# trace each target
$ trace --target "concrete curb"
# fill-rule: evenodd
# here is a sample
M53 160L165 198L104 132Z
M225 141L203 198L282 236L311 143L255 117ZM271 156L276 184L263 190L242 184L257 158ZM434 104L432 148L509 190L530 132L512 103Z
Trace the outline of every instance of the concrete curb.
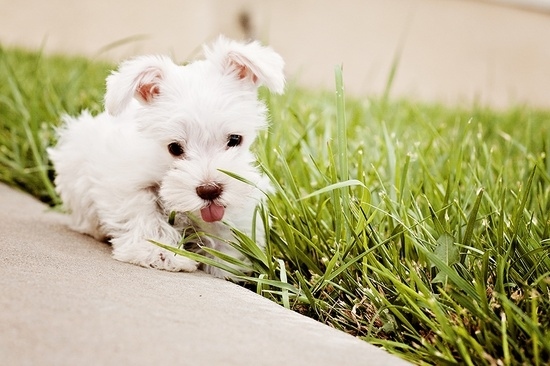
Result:
M288 310L237 285L202 274L172 273L142 268L110 259L110 247L66 229L64 216L47 210L46 206L29 196L0 184L0 244L1 248L0 281L0 360L3 365L148 365L156 364L201 365L404 365L408 363L358 339Z

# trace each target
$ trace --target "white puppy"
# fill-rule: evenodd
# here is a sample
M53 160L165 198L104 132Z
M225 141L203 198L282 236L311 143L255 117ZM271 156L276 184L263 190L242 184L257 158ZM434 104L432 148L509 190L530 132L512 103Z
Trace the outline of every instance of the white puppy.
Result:
M266 107L257 97L257 89L262 84L275 93L282 93L285 84L282 58L270 48L262 46L257 42L245 44L220 37L212 46L204 48L205 58L180 67L164 56L145 56L124 62L108 77L104 112L94 117L86 112L76 118L65 117L64 126L60 128L57 146L48 150L55 167L57 190L72 216L74 229L111 243L115 260L172 271L195 271L198 263L151 244L151 240L174 246L181 240L183 231L191 227L208 235L198 243L237 257L239 253L224 241L233 239L230 229L222 220L251 235L255 208L262 199L261 189L267 189L270 185L255 166L255 158L249 149L259 131L266 127ZM264 232L259 222L254 233L259 246L264 246ZM228 276L224 271L207 266L205 270L219 277ZM253 183L256 187L231 177L222 171L228 171ZM168 217L172 211L177 212L176 224L170 224Z

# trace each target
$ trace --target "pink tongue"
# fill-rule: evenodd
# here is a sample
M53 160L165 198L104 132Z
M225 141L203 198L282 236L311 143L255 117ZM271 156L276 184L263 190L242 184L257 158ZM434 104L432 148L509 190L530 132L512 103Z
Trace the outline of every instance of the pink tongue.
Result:
M206 222L212 222L219 221L223 218L225 209L223 206L212 203L208 206L201 209L201 213L202 219Z

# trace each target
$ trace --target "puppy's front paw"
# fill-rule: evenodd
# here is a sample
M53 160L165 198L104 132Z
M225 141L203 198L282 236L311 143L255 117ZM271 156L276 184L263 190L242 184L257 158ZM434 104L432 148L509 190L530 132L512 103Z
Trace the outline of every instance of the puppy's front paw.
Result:
M198 263L190 259L162 249L161 249L156 253L152 253L151 258L152 261L149 263L149 267L169 271L180 272L178 271L192 272L196 271L198 267Z
M113 258L120 261L136 264L141 266L176 272L181 271L192 272L197 271L198 263L188 258L177 255L169 251L159 248L152 247L145 251L127 251L125 247L113 250Z

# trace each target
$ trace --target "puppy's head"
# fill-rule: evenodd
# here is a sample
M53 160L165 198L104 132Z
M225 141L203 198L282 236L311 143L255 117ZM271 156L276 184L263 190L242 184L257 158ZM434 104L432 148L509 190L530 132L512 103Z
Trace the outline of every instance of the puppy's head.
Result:
M221 37L211 46L204 49L205 59L182 66L175 65L168 57L146 56L125 62L107 80L105 103L106 110L113 116L135 124L141 135L157 144L155 161L163 167L161 176L157 176L152 184L160 184L160 194L167 210L199 213L205 222L220 221L228 209L236 212L258 193L252 187L230 176L222 171L229 171L257 184L262 179L254 165L255 158L249 150L259 130L266 127L266 107L257 98L257 87L264 85L273 92L282 93L285 84L282 58L270 48L261 46L258 42L244 44Z

